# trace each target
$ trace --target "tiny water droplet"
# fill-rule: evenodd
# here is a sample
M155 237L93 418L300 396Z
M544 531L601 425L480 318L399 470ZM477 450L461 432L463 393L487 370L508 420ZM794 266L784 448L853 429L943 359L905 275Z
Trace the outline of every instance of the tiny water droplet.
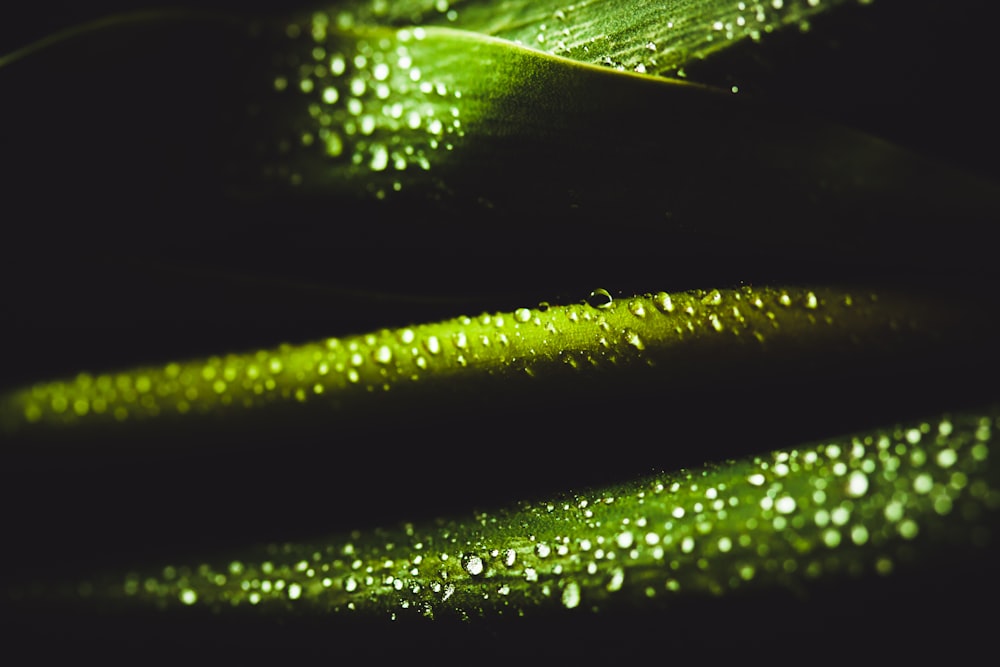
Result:
M523 323L528 322L531 316L530 310L526 308L520 308L515 311L514 316L516 320Z
M672 312L674 308L671 298L668 293L660 291L662 292L657 293L654 300L659 309L664 312Z
M587 299L587 303L592 307L600 309L609 309L613 304L613 299L610 293L605 289L599 288L592 291Z
M545 301L541 301L538 305L537 309L541 312L546 312L549 310L550 306L549 302Z
M641 318L645 317L646 313L645 309L642 303L638 301L631 301L629 305L629 309L632 314L637 317Z
M631 330L625 330L624 332L627 342L632 346L641 351L645 349L645 345L637 333Z
M702 303L706 305L717 305L721 304L722 300L722 296L718 289L714 289L702 298Z

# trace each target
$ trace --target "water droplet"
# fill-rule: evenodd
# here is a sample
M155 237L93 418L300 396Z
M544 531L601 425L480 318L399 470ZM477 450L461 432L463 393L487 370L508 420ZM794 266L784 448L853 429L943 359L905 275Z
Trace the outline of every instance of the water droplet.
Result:
M438 354L441 350L440 342L436 336L431 335L424 341L424 345L427 350L430 354L434 355Z
M602 309L609 309L613 304L613 299L610 293L605 289L599 288L592 291L588 297L587 302L591 307Z
M702 303L706 305L711 305L716 306L722 304L722 296L718 289L714 289L708 294L702 298Z
M520 308L515 311L514 316L517 321L523 323L528 322L531 316L530 310L526 308Z
M644 318L646 314L645 308L641 302L637 301L632 301L629 305L629 309L631 313L635 316L640 318Z
M549 310L550 306L549 302L545 301L541 301L538 305L537 309L541 312L546 312Z
M381 144L373 144L370 150L371 154L370 166L373 171L382 171L387 167L389 158L388 152L385 146Z
M322 96L323 101L329 104L333 104L337 102L339 98L338 90L334 87L331 86L324 89Z
M616 541L619 547L623 549L627 549L631 547L633 543L634 537L632 532L626 530L621 533L617 536Z
M346 63L344 57L340 54L336 54L331 58L330 67L330 72L335 76L340 76L346 71Z
M626 339L630 345L641 351L645 349L645 344L636 332L629 330L625 330L624 332Z
M184 589L180 592L179 597L182 603L189 606L194 604L197 600L197 595L195 591L191 589Z
M373 357L376 362L382 364L388 364L392 359L392 349L387 345L382 345L375 350Z
M661 311L669 313L673 311L674 307L671 298L667 292L658 292L655 297L654 300L657 306Z
M472 576L478 576L484 571L484 564L482 560L478 555L472 554L465 554L462 558L462 566L465 571Z
M562 604L568 609L576 608L580 603L581 599L580 586L575 582L572 581L567 584L562 593Z
M325 141L327 154L332 157L337 157L343 154L343 142L339 134L335 132L330 132Z
M797 505L795 499L790 496L783 496L773 503L776 511L782 514L788 514L794 511Z

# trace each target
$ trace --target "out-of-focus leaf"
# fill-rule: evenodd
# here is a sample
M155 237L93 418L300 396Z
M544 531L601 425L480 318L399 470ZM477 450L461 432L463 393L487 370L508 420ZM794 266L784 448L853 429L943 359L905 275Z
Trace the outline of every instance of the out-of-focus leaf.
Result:
M580 2L513 0L498 3L480 0L441 2L434 0L415 0L396 2L364 0L346 3L333 15L340 28L361 25L442 25L495 36L550 54L618 70L672 76L687 65L745 40L758 41L767 34L791 26L807 31L811 18L848 5L869 5L872 0L785 0L774 2L733 2L729 0L675 0L668 2L648 2L641 0L585 0Z

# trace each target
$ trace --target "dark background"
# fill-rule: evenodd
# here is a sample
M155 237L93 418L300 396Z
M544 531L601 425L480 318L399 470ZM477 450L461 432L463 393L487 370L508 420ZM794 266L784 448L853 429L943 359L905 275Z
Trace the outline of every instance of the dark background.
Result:
M707 267L697 252L664 276L654 244L638 256L601 252L601 260L560 271L559 251L520 245L485 250L473 232L466 248L415 259L403 250L376 259L337 252L336 222L303 204L255 212L231 208L215 189L211 166L225 148L214 140L226 124L208 111L225 107L251 57L231 62L209 29L177 43L155 31L138 47L127 42L61 62L26 62L1 75L0 140L5 162L0 316L6 356L0 389L73 373L270 346L550 301L576 301L600 285L616 294L775 281L857 281L856 265L805 267L794 260ZM892 364L791 383L737 373L688 393L645 385L632 378L604 378L583 390L532 400L499 392L416 414L297 429L244 439L205 430L158 449L112 449L85 438L66 449L23 450L4 444L5 573L12 578L62 576L188 557L265 541L319 538L332 532L468 510L786 445L918 411L990 400L996 391L967 368L944 365L954 379L945 390ZM643 655L656 646L708 656L715 650L779 655L781 641L796 660L884 635L886 643L865 651L991 648L979 633L993 624L995 578L961 557L944 557L917 576L823 590L815 603L775 599L693 605L678 612L548 623L404 628L353 628L354 650L324 622L178 623L44 616L27 619L18 648L82 654L162 650L195 658L321 658L373 654L460 656L531 651L567 657ZM689 78L740 90L790 115L804 113L844 123L988 179L998 179L993 28L984 2L881 1L813 22L812 32L776 35L688 69ZM0 51L6 52L60 28L138 5L134 2L25 3L15 20L0 21ZM624 413L661 414L666 404L677 415L672 441L622 438L613 417ZM989 294L994 266L949 271L945 284L964 287L970 275ZM743 424L776 404L793 416L747 437ZM281 13L286 2L211 2L200 7ZM863 280L893 281L895 267L864 266ZM511 453L509 431L528 423L539 427ZM904 279L920 290L940 276L929 274ZM887 397L872 387L888 376L898 390ZM122 112L141 99L151 118ZM342 216L381 215L362 206ZM481 257L488 270L467 272ZM143 85L121 87L130 76Z

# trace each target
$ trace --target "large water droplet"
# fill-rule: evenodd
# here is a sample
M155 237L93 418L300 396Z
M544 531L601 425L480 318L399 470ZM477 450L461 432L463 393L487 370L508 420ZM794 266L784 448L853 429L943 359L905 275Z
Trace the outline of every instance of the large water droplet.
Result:
M599 288L592 291L588 297L587 302L591 307L602 309L610 308L613 304L613 299L610 293L605 289Z
M482 558L474 554L465 554L462 558L462 566L465 571L472 576L478 576L483 572L484 566Z

